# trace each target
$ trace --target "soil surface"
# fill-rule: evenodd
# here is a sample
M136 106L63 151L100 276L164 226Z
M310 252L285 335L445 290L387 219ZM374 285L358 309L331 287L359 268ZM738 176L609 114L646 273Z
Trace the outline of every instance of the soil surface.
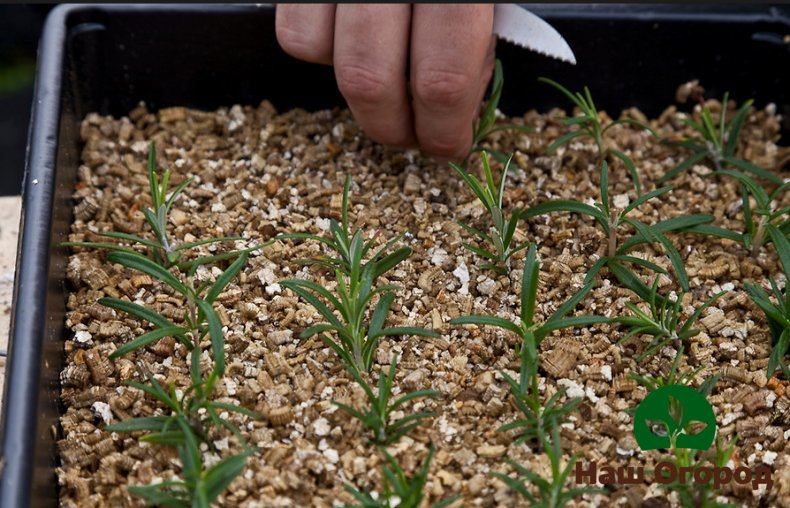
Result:
M396 352L400 358L395 390L437 389L443 398L418 400L404 411L430 410L440 414L389 449L408 473L414 471L432 443L437 447L426 488L432 502L454 494L463 498L453 506L519 506L524 502L490 472L511 472L506 456L542 474L549 473L547 456L495 429L519 417L500 371L518 372L514 336L493 328L449 326L450 319L467 314L493 314L516 320L524 251L515 256L509 277L478 268L484 261L461 246L472 238L455 221L487 229L485 209L451 169L413 151L388 150L366 138L347 110L278 113L269 102L253 107L234 106L207 113L176 107L151 113L142 104L121 119L90 114L81 125L85 144L74 197L76 206L70 241L100 241L94 232L117 231L148 235L141 209L150 205L146 167L149 140L156 142L159 166L173 169L172 186L194 176L171 213L171 237L183 242L223 235L244 236L234 247L246 247L288 231L328 235L329 217L339 218L344 175L352 175L350 216L353 224L386 240L406 231L401 243L415 249L411 257L379 281L401 286L388 324L424 326L442 332L441 339L405 337L382 341L375 356L373 380ZM306 277L332 289L332 274L293 262L322 253L316 241L280 241L251 256L247 267L218 299L227 339L228 373L218 390L219 400L240 404L264 415L260 420L226 414L260 450L219 501L224 506L331 506L353 501L342 485L374 490L380 485L380 456L358 422L332 404L333 400L363 408L367 400L332 352L320 339L299 340L299 332L322 319L313 309L277 282L287 277ZM149 329L150 325L96 304L101 296L128 298L179 320L184 303L163 284L108 262L104 250L74 249L68 267L67 365L62 374L61 502L63 506L139 506L125 486L169 479L181 469L174 450L139 443L134 435L104 432L104 425L137 416L163 414L163 407L123 383L151 371L162 384L189 385L185 348L171 339L114 361L107 358L115 348ZM790 506L790 389L785 379L765 377L771 338L763 315L745 293L742 282L754 279L768 288L768 275L780 273L772 245L753 259L739 243L698 235L670 234L685 260L692 290L683 299L684 317L720 290L727 292L700 318L700 333L688 342L681 369L701 368L694 385L713 373L723 374L710 396L721 437L738 440L731 466L769 464L775 481L770 491L730 484L718 490L723 500L751 506ZM600 464L653 467L667 451L641 452L634 438L632 417L628 414L648 393L627 374L665 374L678 350L671 346L639 364L636 359L650 341L643 336L615 345L626 332L622 326L607 324L553 333L541 345L541 389L545 401L561 386L584 401L561 430L564 450ZM486 143L516 156L505 194L505 211L553 199L598 200L599 167L593 141L575 141L547 157L546 147L565 132L562 110L529 113L512 121L534 127L534 133L497 132ZM522 221L516 238L537 242L541 265L537 315L543 320L581 287L586 272L605 251L607 239L590 218L558 213ZM674 191L639 208L633 216L647 223L691 213L711 213L719 226L742 231L741 193L735 180L709 176L710 168L699 164L673 181ZM612 127L609 142L635 160L645 192L687 155L634 126ZM773 105L750 112L739 149L742 157L787 176L788 149L778 146L779 122ZM676 496L648 483L609 487L607 493L576 498L575 506L671 506ZM577 314L627 315L625 302L638 300L604 269L597 285L576 309ZM617 160L610 169L611 197L620 208L637 196L624 165ZM692 135L674 105L649 124L662 136ZM634 253L672 270L662 250L643 244ZM235 439L216 433L219 454L240 450ZM673 277L661 276L661 293L681 293ZM623 116L648 121L637 109L628 109ZM198 278L213 278L218 272L203 270ZM221 457L205 452L210 464ZM479 172L478 156L469 167ZM655 275L643 272L648 285Z

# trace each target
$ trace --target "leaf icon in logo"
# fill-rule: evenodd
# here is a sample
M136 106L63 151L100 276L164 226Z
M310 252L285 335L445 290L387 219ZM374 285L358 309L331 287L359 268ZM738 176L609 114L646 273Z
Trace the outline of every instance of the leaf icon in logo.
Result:
M712 443L716 432L715 416L710 405L702 394L692 388L682 385L667 385L659 388L649 394L638 407L634 416L634 434L638 444L642 450L678 448L708 449Z
M662 420L657 420L647 419L646 423L651 432L655 435L661 437L667 437L670 435L668 425Z
M693 436L701 433L708 427L707 423L697 420L693 420L688 422L687 422L682 430L682 433Z
M669 406L669 413L670 417L674 420L675 424L673 431L673 433L677 432L677 429L682 428L683 418L683 407L681 402L675 397L671 395L668 395L667 399Z

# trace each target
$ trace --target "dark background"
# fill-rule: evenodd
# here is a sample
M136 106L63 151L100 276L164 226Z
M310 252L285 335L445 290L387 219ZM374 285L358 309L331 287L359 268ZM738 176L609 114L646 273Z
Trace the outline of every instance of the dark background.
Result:
M57 4L37 5L0 5L0 195L20 195L30 113L33 95L37 47L47 14ZM697 45L723 45L715 61L697 62L700 77L707 72L717 74L717 68L725 67L730 75L747 72L746 58L753 64L752 46L737 52L727 42L706 37L707 24L715 24L716 14L740 7L721 5L690 5L676 4L668 7L687 13L682 16L697 22ZM785 101L782 82L786 69L781 65L772 71L773 79L772 83L759 83L760 88L765 88L762 101L756 100L756 106L763 107L766 98L779 101L781 111L785 116L783 135L790 131L790 112ZM595 5L579 4L580 10L587 12L574 21L574 30L561 31L578 53L583 53L586 46L595 45L595 32L585 34L576 42L574 35L584 33L584 17L595 13ZM746 86L744 76L738 75L723 79L701 79L705 87L718 84L726 88L720 90L708 90L715 98L728 89L738 97L752 97L754 86ZM518 73L531 72L533 62L546 59L502 44L497 53L515 52L524 65L507 67L509 80L519 81ZM591 75L580 71L581 65L570 70L554 61L549 63L555 67L560 66L552 76L572 89L580 88L585 82L574 83L582 77ZM614 79L607 82L617 85L617 91L601 89L594 91L597 99L605 98L605 94L620 96L620 102L637 103L631 100L627 84ZM632 55L626 47L621 55L629 58L621 63L626 73L642 66L645 55ZM544 96L548 92L533 79L527 89L517 91L515 95ZM790 53L790 43L766 41L765 47L774 46L770 58ZM661 107L673 101L672 89L664 87L653 91ZM626 41L640 34L627 32L633 23L623 27L622 39ZM503 97L503 110L507 110L513 91L507 90ZM786 17L790 6L775 7ZM562 98L552 92L547 96L558 101ZM678 76L669 80L678 84L684 81ZM557 19L557 27L562 28L562 19ZM699 54L706 54L707 49L697 49ZM727 65L723 57L732 57ZM660 56L662 50L659 44L656 48ZM737 91L738 86L748 88ZM783 45L784 54L778 47ZM672 39L663 42L672 44ZM756 24L754 30L761 30ZM694 54L688 54L690 61ZM560 102L551 105L564 105Z
M35 75L36 54L39 39L47 13L52 9L55 5L0 5L0 195L20 195L22 176L24 169L25 151Z

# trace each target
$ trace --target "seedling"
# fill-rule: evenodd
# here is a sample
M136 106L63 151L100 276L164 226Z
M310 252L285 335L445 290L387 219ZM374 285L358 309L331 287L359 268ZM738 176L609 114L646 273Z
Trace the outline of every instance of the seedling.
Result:
M322 265L332 271L337 270L347 276L351 276L353 259L358 255L362 259L371 251L376 242L376 236L366 242L362 240L363 233L361 228L351 232L348 215L348 196L351 179L347 176L344 185L341 212L341 222L337 222L334 218L330 219L330 238L304 233L291 233L279 235L276 239L306 239L316 241L329 247L335 254L334 256L322 256L317 258L297 260L298 263ZM402 247L389 254L386 254L402 236L401 235L389 241L373 254L370 260L361 265L362 271L368 264L375 263L377 267L373 274L374 280L410 256L412 250L408 247Z
M671 187L661 187L638 197L621 211L610 204L609 191L608 164L604 160L601 165L600 188L600 201L592 205L572 200L558 200L541 203L522 212L521 217L526 218L559 211L581 214L593 218L600 226L606 238L606 256L601 257L588 272L587 281L591 280L606 265L619 281L646 301L651 299L651 290L626 264L642 266L659 274L666 273L664 269L652 262L627 254L636 246L642 243L657 243L663 248L684 291L689 291L689 283L683 261L678 251L665 235L666 232L683 230L713 221L714 217L710 215L692 214L664 220L652 225L648 225L628 215L641 205L670 191ZM630 237L622 238L623 225L631 226L633 230ZM659 294L658 300L664 300Z
M677 446L679 437L696 435L708 428L706 422L697 420L700 414L695 414L693 408L685 408L678 398L668 396L668 413L665 417L644 422L650 426L651 432L666 439L671 453L669 460L680 473L680 477L670 482L662 482L661 487L677 492L681 505L688 508L723 506L711 498L714 492L711 482L694 482L684 476L709 461L716 467L720 468L725 466L732 455L737 437L725 449L719 436L715 442L716 449L711 453L690 448ZM689 370L680 371L679 367L683 352L682 348L678 352L668 372L661 376L639 376L631 372L630 376L641 384L651 393L663 387L674 386L691 386L698 373L705 367ZM710 395L721 374L716 374L705 379L695 391L706 398ZM636 408L625 411L635 417L638 417ZM667 417L675 421L675 427L671 427ZM714 418L712 411L709 417Z
M504 84L503 74L501 61L498 58L495 63L494 72L491 83L491 90L489 98L484 105L480 117L473 122L473 143L469 153L459 166L466 169L470 157L473 153L485 150L501 163L505 163L509 158L505 153L489 148L482 148L481 144L487 137L496 132L510 130L515 130L523 132L530 132L533 130L527 126L512 123L506 124L495 125L496 119L496 114Z
M717 375L706 380L697 390L696 398L685 395L679 397L665 394L663 400L646 412L632 411L635 419L644 419L641 426L647 434L642 433L642 440L648 440L648 449L657 449L668 448L671 454L668 460L679 472L679 476L661 481L661 487L677 492L682 506L689 508L703 506L707 507L720 506L716 501L709 499L712 493L711 482L693 482L687 476L710 460L716 468L725 467L734 450L735 440L725 449L720 437L715 442L715 452L709 453L697 448L708 447L714 442L715 434L715 416L711 407L705 402L719 376ZM678 388L689 385L698 371L678 373L677 367L682 356L682 352L677 355L668 375L659 381L655 378L645 384L650 392L642 404L647 403L654 390L665 387L677 396L686 393ZM649 434L655 434L656 441ZM653 472L657 475L662 473L658 471ZM640 441L639 433L636 440ZM637 429L635 420L635 434Z
M373 260L363 263L362 256L369 250L363 242L361 234L354 233L348 246L348 275L344 274L341 267L335 268L337 287L335 296L324 287L314 282L300 279L285 280L280 283L293 291L314 307L327 322L314 325L303 331L299 337L305 339L317 334L341 358L349 371L369 372L376 347L380 339L387 336L412 335L438 337L436 332L417 327L383 327L395 298L395 292L400 287L393 285L386 285L374 288L374 281L378 276L395 267L402 260L400 255L393 258L394 253L378 261ZM376 296L380 296L369 321L365 321L371 303ZM337 339L333 339L325 332L335 332Z
M649 131L655 137L659 136L648 126L636 120L630 119L620 119L603 126L598 115L598 111L591 96L590 90L585 86L583 94L579 92L574 94L558 83L542 76L539 81L548 84L558 90L571 100L573 104L581 110L581 115L565 119L565 125L569 127L578 126L577 130L572 131L560 137L548 147L547 154L551 154L559 147L579 137L592 138L596 144L599 162L604 162L609 155L618 158L624 163L632 178L638 195L641 195L641 186L636 168L632 160L624 153L614 149L605 147L604 137L608 130L617 125L630 124Z
M373 389L355 368L348 369L354 378L364 390L370 403L370 408L364 413L354 409L348 405L337 402L333 403L357 419L374 434L372 441L379 445L389 445L396 442L426 419L437 415L432 412L418 412L396 420L390 423L391 414L406 403L415 399L441 395L437 390L421 390L412 392L402 396L390 404L392 387L396 372L397 356L393 356L387 375L380 373L377 393L374 393Z
M723 441L719 436L715 442L715 450L704 453L694 449L673 447L671 451L670 461L680 473L674 481L661 484L660 487L672 492L677 492L680 503L684 508L729 508L737 506L730 503L719 503L714 496L715 492L712 482L694 482L687 476L692 473L686 473L705 466L709 461L714 468L725 467L733 455L737 441L737 435L726 448Z
M662 387L676 385L691 386L699 373L706 366L701 366L693 370L687 369L680 372L679 365L684 353L684 346L681 346L676 355L667 373L660 376L647 375L643 376L633 372L629 373L629 377L635 380L644 387L650 393ZM722 374L718 373L706 378L696 389L700 394L707 398L712 393L713 389L720 378ZM670 405L673 414L678 414L680 410L677 405L677 401L674 398ZM636 412L636 407L625 411L633 416Z
M617 317L612 321L626 325L630 329L627 333L617 344L621 344L632 337L642 335L653 336L651 341L644 352L638 356L637 361L641 361L670 343L680 347L683 342L699 334L700 330L692 327L703 311L723 295L724 291L720 292L696 309L692 315L680 327L681 302L686 293L682 291L672 303L668 298L658 299L658 276L652 286L649 302L649 314L640 309L637 305L631 302L625 304L633 315Z
M650 375L642 376L635 373L630 373L629 376L646 388L649 393L654 391L661 387L665 386L676 385L691 386L698 373L705 367L703 366L693 370L689 370L679 371L680 360L683 356L684 350L682 346L675 357L669 370L665 375L659 376L654 376ZM720 373L705 379L696 390L706 398L710 395L715 385L720 377Z
M752 104L752 100L746 101L738 110L728 123L726 117L726 112L729 93L725 93L721 105L722 109L719 115L718 127L708 105L703 105L701 115L701 122L697 122L688 117L681 120L700 134L702 138L666 139L662 141L671 145L691 150L692 154L673 169L668 172L657 181L659 185L672 179L682 172L706 160L718 171L730 167L735 167L776 184L782 184L781 178L747 161L736 157L736 151L740 134L747 115Z
M776 303L772 302L770 296L759 284L745 282L745 287L753 302L762 310L766 317L772 336L772 350L767 369L767 375L771 377L777 368L781 369L787 379L790 379L790 368L785 364L784 359L790 345L790 292L787 287L790 280L790 240L772 225L769 230L774 241L785 275L784 295L779 288L774 278L770 278L771 289Z
M182 461L184 480L145 486L130 487L130 491L143 497L151 504L208 508L213 501L242 470L251 451L234 425L218 416L218 411L231 411L254 417L256 413L235 405L212 401L215 387L225 372L225 342L219 317L213 305L218 296L246 265L249 253L266 245L183 261L183 252L201 245L239 239L229 237L179 244L170 239L167 232L168 214L177 197L192 180L187 180L167 197L170 171L165 171L160 182L157 173L155 152L153 142L150 146L148 161L149 186L154 209L144 209L145 218L155 237L154 241L126 233L108 232L99 235L146 247L152 259L131 248L116 244L95 242L65 242L63 246L102 248L111 250L107 257L108 261L145 274L164 283L182 297L187 311L182 323L178 325L163 315L131 301L113 298L101 298L100 304L134 316L153 325L153 329L119 347L109 357L116 358L141 349L167 337L173 337L183 344L190 353L190 387L180 396L172 386L168 393L149 373L147 377L149 385L133 382L127 384L149 394L158 400L172 413L168 416L134 418L106 428L112 432L148 431L140 440L177 447ZM202 442L214 449L213 442L208 437L211 426L229 429L248 450L242 454L229 457L206 470L197 445ZM236 260L213 281L207 280L196 287L194 275L199 267L219 260L232 258ZM208 338L213 356L213 366L205 378L201 368L203 341Z
M539 270L540 265L537 259L535 245L531 244L527 254L522 279L520 323L516 323L501 317L480 315L464 316L451 320L450 324L461 325L469 324L493 326L514 333L521 339L516 349L521 361L519 379L515 380L505 372L501 372L509 384L517 406L525 418L501 426L499 431L518 430L517 442L533 441L548 426L552 417L561 420L576 407L579 401L573 400L563 405L558 405L558 401L568 388L561 387L543 407L538 389L538 348L542 340L553 331L565 328L582 326L610 321L602 316L578 316L566 317L592 288L592 281L561 305L543 324L536 323L534 318L537 297Z
M513 241L520 214L520 208L515 208L512 213L510 219L506 219L502 207L503 197L507 174L512 157L508 159L504 166L499 184L495 184L487 153L483 150L482 157L486 183L484 187L476 177L457 165L451 162L450 166L459 174L467 185L475 194L490 214L493 224L489 229L489 235L462 222L457 222L460 226L474 235L490 246L488 249L476 247L468 243L463 243L464 247L478 255L493 262L482 265L482 268L491 269L504 274L509 273L509 260L514 254L527 246L528 242L515 246L510 246Z
M769 194L762 186L749 176L736 170L724 169L715 173L732 177L736 179L741 183L742 193L742 206L745 224L745 231L740 233L709 225L701 225L690 229L690 231L724 238L739 242L751 251L751 255L756 257L763 245L773 240L775 236L782 236L787 237L790 233L790 206L778 207L778 201L790 187L790 181L782 184ZM752 209L750 197L755 201L756 207Z
M563 468L560 463L562 452L560 440L559 425L557 418L552 418L549 423L551 436L550 440L542 429L538 433L538 437L545 454L549 457L551 468L551 479L544 478L527 468L510 459L505 460L521 478L514 478L500 472L490 473L501 480L530 503L531 507L548 508L561 508L578 496L588 494L603 493L601 489L587 488L576 488L566 489L565 486L579 456L575 455L570 457ZM537 496L530 490L530 485L537 489Z
M180 271L192 277L199 266L222 260L235 258L244 252L248 253L266 246L270 242L239 251L228 252L211 256L206 256L189 261L182 261L183 252L204 245L244 239L240 237L217 237L193 242L177 243L168 236L167 227L169 213L176 200L193 179L189 178L168 195L168 185L170 178L170 170L166 168L160 181L157 171L155 147L152 142L149 147L148 164L149 189L153 208L143 208L143 214L154 236L154 241L135 235L121 232L99 232L97 236L119 240L147 248L156 264L167 270L175 266ZM97 242L63 242L61 246L99 248L132 254L138 254L137 250L117 244Z
M148 431L139 441L177 447L182 464L182 480L162 482L146 486L130 486L128 491L143 498L151 505L210 507L215 500L244 468L247 458L254 452L246 444L238 429L231 423L219 416L219 411L232 411L255 418L257 413L238 406L209 400L213 390L211 379L205 383L199 378L180 398L173 386L167 391L148 373L149 385L133 382L126 383L154 397L172 412L169 416L139 417L106 427L107 432L131 432ZM200 443L207 445L211 451L216 451L213 441L208 435L209 429L212 425L218 428L224 427L230 430L244 446L244 452L223 459L206 470L199 447Z
M382 467L383 485L382 492L377 495L367 492L362 492L350 485L346 484L345 489L352 494L359 503L355 508L416 508L420 507L424 497L424 491L434 450L432 445L417 474L409 478L395 459L384 448L380 449L386 460ZM448 506L457 500L457 495L433 504L433 508L442 508Z

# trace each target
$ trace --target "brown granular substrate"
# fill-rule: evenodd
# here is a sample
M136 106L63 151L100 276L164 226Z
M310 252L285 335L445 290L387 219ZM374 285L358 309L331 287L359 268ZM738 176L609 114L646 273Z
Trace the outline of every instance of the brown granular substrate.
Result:
M181 242L233 234L248 238L234 247L248 246L288 231L326 234L330 217L339 217L344 175L353 175L350 216L353 224L386 240L406 231L401 243L413 247L413 255L380 281L400 285L390 320L393 325L419 325L442 332L441 339L406 337L382 341L375 358L374 377L396 352L400 358L395 390L437 389L444 397L417 401L404 411L431 410L439 414L390 449L406 470L412 473L433 442L437 448L426 489L432 502L457 493L464 498L454 506L516 506L523 502L490 472L512 470L504 461L507 456L541 473L547 473L548 458L495 429L518 417L500 370L518 371L514 337L493 328L449 327L449 319L466 314L493 314L516 319L524 252L516 256L509 277L479 269L483 261L460 245L471 238L455 221L486 227L484 209L451 169L413 151L389 151L365 137L346 110L279 113L266 101L256 108L235 106L210 113L172 107L152 114L142 104L120 120L91 114L82 123L83 148L71 241L97 241L95 232L118 231L148 235L141 209L150 205L146 167L148 141L156 142L159 166L173 169L173 186L194 176L171 214L171 236ZM318 339L301 341L298 334L321 316L277 282L287 277L306 277L332 288L330 273L293 262L322 252L317 243L282 241L252 255L247 267L217 300L227 339L228 375L218 389L219 400L240 404L264 415L260 420L227 414L259 451L219 501L222 506L331 506L352 501L343 484L374 490L380 483L380 457L359 423L331 403L332 399L361 408L366 400L329 348ZM168 340L115 361L107 355L151 326L96 304L101 296L128 298L179 320L184 304L165 285L106 261L106 251L74 248L68 267L67 365L62 374L61 502L63 506L140 506L125 487L170 478L181 468L174 450L138 443L136 436L104 432L105 424L162 412L162 407L123 383L150 371L162 384L189 385L184 346ZM764 376L771 342L763 315L749 300L742 283L753 279L767 287L769 274L779 273L776 254L770 245L753 259L740 244L699 235L671 234L685 261L692 287L684 302L684 315L721 290L727 293L705 312L681 362L682 369L702 367L696 382L720 371L722 375L711 396L721 437L739 439L732 465L771 465L775 484L769 492L731 484L719 490L728 501L751 506L790 506L790 401L787 381ZM635 359L649 341L639 337L616 347L624 328L604 325L553 333L541 346L541 388L544 401L562 385L585 400L562 430L564 451L601 464L653 467L663 454L639 450L633 437L631 417L625 411L636 406L647 392L626 376L631 372L656 375L667 372L676 350L670 346L640 365ZM547 157L545 148L565 131L560 110L543 115L532 111L513 121L534 127L534 133L497 133L489 145L516 155L505 196L506 211L556 198L598 200L598 168L592 142L575 142ZM584 275L603 251L606 240L591 219L568 214L554 214L521 222L517 239L537 242L542 262L538 312L542 320L582 286ZM719 227L743 228L739 186L731 179L705 176L710 170L700 164L675 180L672 193L640 207L634 216L648 223L693 212L713 214ZM635 127L615 126L608 141L634 159L646 191L685 156ZM738 153L755 163L785 173L789 151L778 146L779 121L771 105L749 115ZM647 483L609 487L609 494L577 497L576 506L670 506L676 497ZM625 302L637 299L605 270L577 314L626 315ZM636 196L622 163L614 161L610 177L614 202L620 207ZM663 136L691 135L673 106L649 124ZM636 253L670 269L664 252L643 244ZM215 437L221 455L240 449L236 440L219 431ZM681 292L672 277L661 277L662 293ZM202 280L218 273L206 269L197 273ZM624 116L647 120L632 108ZM209 463L220 458L206 452Z

